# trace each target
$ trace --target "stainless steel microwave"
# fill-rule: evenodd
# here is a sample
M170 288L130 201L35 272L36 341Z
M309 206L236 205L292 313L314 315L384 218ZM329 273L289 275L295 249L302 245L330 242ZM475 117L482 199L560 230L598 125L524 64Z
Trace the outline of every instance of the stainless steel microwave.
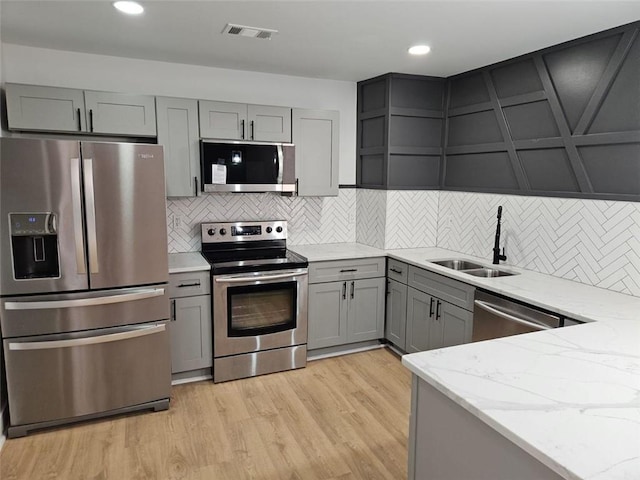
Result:
M202 188L204 192L285 192L292 193L296 191L295 163L295 148L293 144L281 143L245 142L201 140L200 144Z

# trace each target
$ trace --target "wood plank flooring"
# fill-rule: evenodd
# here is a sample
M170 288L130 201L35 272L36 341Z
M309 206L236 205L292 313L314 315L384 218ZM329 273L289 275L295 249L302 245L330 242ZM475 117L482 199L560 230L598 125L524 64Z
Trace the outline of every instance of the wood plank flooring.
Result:
M0 476L1 480L24 479L118 479L216 479L306 480L403 479L407 477L407 445L410 402L410 374L400 363L400 359L386 348L314 361L303 369L219 384L200 382L173 387L171 407L168 411L133 415L34 433L24 438L7 440L0 454Z

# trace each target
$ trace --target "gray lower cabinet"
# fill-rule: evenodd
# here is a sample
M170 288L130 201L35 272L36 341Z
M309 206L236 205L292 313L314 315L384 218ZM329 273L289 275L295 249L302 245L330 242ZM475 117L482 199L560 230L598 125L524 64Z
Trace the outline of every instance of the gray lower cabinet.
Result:
M293 142L296 147L296 176L299 182L298 189L298 196L338 196L339 168L339 112L333 111L302 109L292 109L292 132Z
M8 83L6 87L8 127L11 130L90 133L129 136L156 136L156 122L155 97L147 95L136 95L32 85L14 84Z
M156 97L157 126L158 144L164 145L164 152L166 187L166 196L171 197L192 197L197 195L200 176L199 151L198 104L197 100L163 97Z
M308 310L308 346L309 350L365 341L381 339L384 335L384 311L385 281L384 277L362 278L345 278L358 276L355 266L364 264L362 259L343 262L324 262L312 264L310 270L322 272L335 269L339 273L342 269L345 280L313 283L315 278L323 278L321 276L310 275ZM379 262L383 265L383 259L374 259L373 262Z
M410 353L450 346L470 342L472 334L475 288L463 282L414 266L407 266L407 282L409 286L407 296L405 351ZM405 272L401 265L396 262L393 270ZM389 277L392 270L388 270Z
M169 292L171 299L171 322L170 327L172 370L172 374L202 369L211 368L213 363L211 301L209 272L188 272L169 275Z
M309 285L308 350L384 338L384 302L385 282L384 278L369 279Z
M241 103L200 100L199 105L200 129L201 137L206 138L284 142L291 142L291 108L287 107L256 105L250 105Z
M407 307L407 302L408 286L397 281L389 279L387 280L386 307L385 338L392 343L401 349L405 351L406 339Z

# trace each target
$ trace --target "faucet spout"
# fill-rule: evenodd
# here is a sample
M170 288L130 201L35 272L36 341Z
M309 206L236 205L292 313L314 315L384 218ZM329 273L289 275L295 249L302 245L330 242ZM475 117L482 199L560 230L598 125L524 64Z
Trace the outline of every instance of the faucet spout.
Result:
M497 222L495 238L494 246L493 251L493 264L499 264L500 260L506 260L506 256L504 247L502 250L502 255L500 252L500 246L501 226L502 206L499 205L497 215Z

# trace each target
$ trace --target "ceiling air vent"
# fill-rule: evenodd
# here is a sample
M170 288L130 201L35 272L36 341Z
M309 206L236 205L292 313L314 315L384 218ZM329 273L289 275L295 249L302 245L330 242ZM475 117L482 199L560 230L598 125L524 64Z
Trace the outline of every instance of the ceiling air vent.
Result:
M272 35L273 35L279 32L277 30L255 27L246 26L233 24L227 24L222 32L223 34L237 35L252 38L267 39L271 39Z

